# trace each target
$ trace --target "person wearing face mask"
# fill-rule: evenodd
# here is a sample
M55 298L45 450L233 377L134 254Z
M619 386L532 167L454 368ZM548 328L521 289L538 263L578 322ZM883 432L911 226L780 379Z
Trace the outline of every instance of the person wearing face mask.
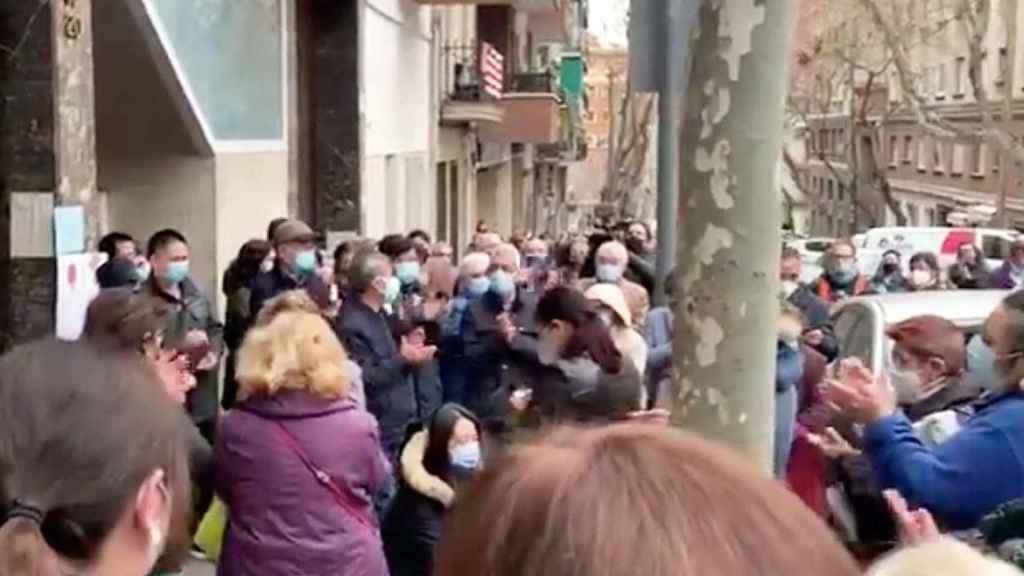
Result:
M335 329L350 356L361 368L366 391L367 408L380 422L382 447L392 464L397 464L398 454L407 426L416 420L416 392L407 376L416 368L433 361L437 350L436 346L428 345L423 340L404 336L397 342L386 314L385 306L398 300L400 296L400 281L394 276L390 258L378 252L365 252L357 256L350 271L350 285L353 297L347 299L337 317Z
M908 421L917 440L925 447L935 447L958 433L974 411L972 405L982 390L963 373L967 355L962 334L950 321L937 316L924 315L912 318L895 325L886 332L893 346L887 376L899 409ZM863 548L879 552L887 550L897 535L896 527L887 511L887 504L873 473L870 460L861 454L848 454L837 459L840 477L856 518L860 544ZM865 441L851 433L852 445L863 446Z
M950 268L948 273L950 282L958 289L964 290L985 289L989 288L991 271L986 260L973 242L964 242L957 248L957 261Z
M428 576L432 575L434 549L443 537L445 520L462 484L476 475L485 466L482 446L484 431L482 424L473 413L461 406L449 403L438 409L420 430L411 435L402 451L399 489L394 501L382 523L382 535L391 576Z
M219 413L219 364L223 349L223 326L216 319L209 299L190 278L189 247L184 236L176 230L168 229L155 233L148 242L147 252L153 271L150 280L143 285L141 291L164 302L170 310L165 318L164 341L166 347L178 350L193 360L192 368L198 384L188 395L187 405L189 413L203 436L214 445Z
M803 267L801 253L792 247L785 247L782 251L780 263L780 284L782 295L786 301L794 305L800 310L804 320L805 332L802 338L804 343L823 355L830 362L838 356L839 346L832 327L829 308L814 292L811 288L801 282Z
M445 401L466 405L468 398L465 358L465 341L463 337L463 330L468 309L471 303L480 299L491 290L491 280L488 274L491 265L491 259L486 253L472 252L464 257L460 266L455 295L447 309L441 335L442 340L440 366Z
M272 271L274 262L272 245L268 242L260 239L252 239L243 245L236 258L225 271L222 280L222 289L227 301L224 338L227 351L224 385L221 404L226 411L234 404L238 385L235 379L235 367L237 360L237 352L252 321L251 315L252 311L251 300L253 285L258 275Z
M943 290L947 288L943 280L937 257L933 253L927 252L923 252L913 255L910 261L910 275L907 281L909 291L913 292Z
M858 271L857 265L856 248L852 242L845 240L840 240L833 243L824 260L825 270L814 286L814 291L819 298L829 304L835 303L849 297L859 296L866 293L869 287L869 279Z
M463 356L457 367L466 383L466 407L478 415L488 431L497 437L504 433L510 390L527 379L518 370L520 355L530 356L535 344L533 327L538 295L519 289L513 280L520 271L520 256L512 244L502 244L495 248L489 272L490 288L482 297L471 302L466 310L461 328Z
M900 293L908 291L910 287L908 280L904 277L901 262L902 256L897 250L889 250L884 253L880 264L871 280L869 292L873 294L879 294Z
M250 318L255 318L266 302L285 292L298 289L303 290L325 311L331 307L330 289L323 281L318 273L319 267L314 231L304 222L297 220L287 220L274 227L273 246L276 258L272 269L259 275L252 283L250 302Z
M629 255L626 248L622 243L615 241L602 243L595 253L595 278L581 280L579 287L584 292L595 284L600 283L616 285L622 290L631 313L634 327L642 331L650 306L650 296L644 287L625 278L624 274L629 261Z
M990 279L991 287L997 289L1014 290L1021 287L1024 282L1024 240L1017 240L1010 246L1010 254L1005 260L1002 266L993 272Z
M544 424L573 423L606 423L626 419L640 408L642 377L631 362L625 359L616 347L605 324L587 302L583 294L573 288L558 287L547 292L538 304L537 321L540 327L537 348L537 365L529 387L518 390L512 396L511 404L515 410L526 413L528 419Z
M645 340L632 326L632 321L629 310L621 290L616 286L608 284L595 284L583 296L594 306L599 317L608 329L615 345L624 358L633 363L638 373L645 374L649 349ZM640 405L644 407L648 405L647 386L641 387Z
M378 250L391 259L395 274L401 284L401 297L395 311L398 317L404 319L421 318L423 298L422 294L421 263L414 242L406 236L394 234L384 237L378 245Z
M878 381L868 369L855 362L847 362L842 368L840 381L831 383L826 390L827 399L864 426L864 449L880 487L898 490L913 507L929 510L940 523L953 530L971 528L1001 504L1024 496L1024 396L1020 384L1024 376L1024 293L1017 292L1006 297L986 321L983 338L993 352L993 379L987 383L988 396L974 408L975 412L952 437L937 446L929 447L919 438L909 417L897 410L899 402L893 389L884 381ZM921 376L924 394L930 389Z
M143 576L154 569L169 570L181 568L188 549L188 519L191 502L187 441L190 425L137 350L102 349L85 343L44 340L19 347L0 358L0 444L3 448L4 475L0 481L0 575L13 576L80 574Z
M575 286L579 282L590 252L590 246L587 239L581 236L574 236L561 243L556 253L555 258L558 268L559 283L566 286Z

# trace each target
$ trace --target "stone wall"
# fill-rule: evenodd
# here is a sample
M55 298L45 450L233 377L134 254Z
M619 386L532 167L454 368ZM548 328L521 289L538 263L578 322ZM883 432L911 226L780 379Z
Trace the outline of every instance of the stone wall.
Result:
M52 14L50 2L41 0L6 2L0 8L0 205L4 206L0 214L0 351L14 344L52 332L55 270L53 259L45 258L15 258L11 248L10 225L10 196L12 192L52 192L56 186L53 83Z

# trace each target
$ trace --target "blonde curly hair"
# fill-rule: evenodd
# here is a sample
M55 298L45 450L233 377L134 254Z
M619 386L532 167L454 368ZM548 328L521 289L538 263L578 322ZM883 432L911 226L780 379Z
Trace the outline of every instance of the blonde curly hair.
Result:
M253 327L247 335L239 352L237 374L240 401L258 395L273 395L282 390L304 391L319 397L332 400L344 397L349 394L350 380L347 365L347 355L341 343L310 298L302 291L290 291L270 300L261 311Z

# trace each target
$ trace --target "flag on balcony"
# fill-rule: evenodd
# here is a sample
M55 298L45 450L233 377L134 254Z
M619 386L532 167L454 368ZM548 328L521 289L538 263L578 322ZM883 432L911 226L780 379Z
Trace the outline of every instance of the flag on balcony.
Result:
M501 53L497 50L489 43L483 42L481 46L481 72L483 91L492 97L497 99L501 99L504 86L504 67L503 63L504 59Z

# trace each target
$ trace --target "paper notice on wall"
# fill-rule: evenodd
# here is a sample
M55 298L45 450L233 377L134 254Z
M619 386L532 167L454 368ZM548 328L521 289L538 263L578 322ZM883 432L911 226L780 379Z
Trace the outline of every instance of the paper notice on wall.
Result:
M63 340L77 340L82 332L88 307L92 300L99 292L100 288L96 278L96 270L107 260L107 255L99 253L59 255L57 259L58 275L56 321L56 336Z

